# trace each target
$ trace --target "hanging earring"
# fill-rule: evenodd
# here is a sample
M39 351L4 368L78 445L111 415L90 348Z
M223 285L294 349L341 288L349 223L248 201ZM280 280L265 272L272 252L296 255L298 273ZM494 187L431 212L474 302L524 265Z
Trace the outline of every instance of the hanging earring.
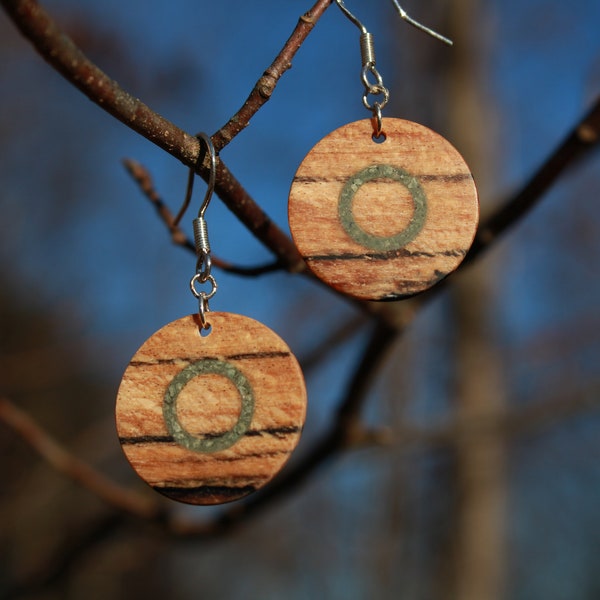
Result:
M291 233L298 250L314 274L338 291L364 300L395 300L421 292L438 282L455 269L464 258L473 240L477 226L479 210L477 193L471 172L457 150L440 135L417 123L395 118L382 119L382 111L389 99L389 93L376 67L373 37L359 20L347 9L342 0L335 0L341 10L361 30L360 41L362 61L363 104L372 114L372 118L351 123L332 132L314 146L298 168L290 190L288 215ZM447 43L451 41L410 18L396 1L392 0L401 17L412 25Z
M171 322L151 336L134 355L123 376L116 401L116 422L120 443L129 462L141 478L157 491L172 499L192 504L218 504L238 499L256 490L272 479L282 467L298 443L306 414L306 389L299 364L286 344L269 328L247 317L229 313L209 312L209 301L218 289L211 271L211 257L205 213L214 189L217 159L210 137L199 134L208 154L210 169L209 185L197 218L193 222L197 259L196 271L189 285L199 304L198 313ZM182 216L191 197L195 169L191 169L185 201L178 218Z

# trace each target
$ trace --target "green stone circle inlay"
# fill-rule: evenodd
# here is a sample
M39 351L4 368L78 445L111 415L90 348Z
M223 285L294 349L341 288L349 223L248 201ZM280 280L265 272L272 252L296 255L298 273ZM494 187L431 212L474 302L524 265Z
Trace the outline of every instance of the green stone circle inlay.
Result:
M427 213L427 201L425 193L417 178L405 170L389 165L373 165L359 171L350 177L345 184L340 195L338 206L338 215L342 226L348 235L356 242L362 246L373 250L384 251L398 250L416 238L424 226ZM367 232L356 223L353 213L353 201L358 190L366 183L377 179L391 179L400 183L406 187L410 193L414 204L414 211L410 222L403 230L396 234L386 237L373 235Z
M201 453L210 453L224 450L234 445L249 429L253 416L255 403L254 394L250 383L243 373L232 364L224 360L210 359L203 359L190 364L178 373L172 380L165 393L163 405L163 417L168 430L177 444L191 451ZM231 429L221 434L205 438L194 435L185 429L180 422L177 415L177 399L184 387L195 377L210 374L225 376L236 386L241 398L241 410L237 421Z

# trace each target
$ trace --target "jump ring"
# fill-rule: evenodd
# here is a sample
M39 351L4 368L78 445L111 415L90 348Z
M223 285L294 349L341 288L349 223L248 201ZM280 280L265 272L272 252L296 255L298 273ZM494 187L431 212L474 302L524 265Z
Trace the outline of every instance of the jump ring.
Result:
M198 279L200 283L204 283L209 280L211 276L211 272L212 262L211 255L207 253L202 253L204 254L199 255L197 260L196 267L196 272L199 277Z
M372 109L373 115L372 119L373 131L373 137L378 138L382 135L382 114L381 105L379 102L375 102Z
M208 276L203 282L201 273L196 273L192 278L190 282L190 288L194 296L198 299L203 299L207 301L212 298L215 294L217 290L217 283L212 275L208 275ZM203 291L199 292L195 287L197 282L201 283L205 283L208 281L212 285L211 290L207 293Z
M374 63L368 62L363 68L361 72L361 78L365 89L372 93L371 90L377 88L384 88L383 79L381 75L376 68ZM370 72L375 78L375 83L370 83L368 76Z
M210 325L208 321L206 316L209 311L208 300L208 296L203 292L201 292L198 297L199 303L199 308L198 312L200 319L201 327L205 330L210 328Z
M372 106L369 102L368 97L369 94L374 95L383 95L383 100L377 103L380 109L383 109L389 101L390 94L388 89L384 87L374 88L371 90L365 91L362 98L363 104L368 110L373 111L375 102Z

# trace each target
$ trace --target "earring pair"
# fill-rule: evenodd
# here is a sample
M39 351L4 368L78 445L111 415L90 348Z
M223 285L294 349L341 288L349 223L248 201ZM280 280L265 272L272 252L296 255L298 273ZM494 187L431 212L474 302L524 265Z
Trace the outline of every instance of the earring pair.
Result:
M197 262L189 287L198 301L198 312L169 323L146 340L132 358L123 376L116 401L116 423L120 442L127 459L143 481L169 498L192 504L216 504L242 498L270 481L285 463L298 442L306 415L306 390L299 364L284 341L263 324L239 314L211 312L208 304L218 290L213 274L206 214L215 186L219 160L209 136L199 133L199 160L206 162L210 175L207 191L193 225ZM290 187L289 224L298 249L313 272L339 291L366 300L395 300L423 291L455 269L467 253L477 227L478 201L472 174L456 149L449 142L426 127L402 119L381 117L390 95L376 66L373 37L340 0L335 2L361 31L363 104L372 114L371 118L344 125L319 141L302 162ZM191 199L197 165L190 172L185 202L175 222L181 219ZM442 40L446 39L411 19L394 0L402 19Z

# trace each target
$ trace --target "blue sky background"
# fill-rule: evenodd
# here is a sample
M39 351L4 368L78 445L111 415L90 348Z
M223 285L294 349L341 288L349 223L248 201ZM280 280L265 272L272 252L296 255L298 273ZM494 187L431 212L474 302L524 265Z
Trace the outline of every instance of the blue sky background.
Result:
M116 390L123 369L139 345L162 325L197 309L187 285L195 266L194 256L172 245L164 227L119 162L132 157L148 167L163 198L175 211L185 195L186 168L100 110L43 63L0 14L0 174L4 223L0 259L16 293L40 310L69 314L64 339L88 340L91 367ZM173 545L165 567L181 581L180 598L188 598L201 586L206 594L226 591L228 597L345 598L390 597L427 598L427 554L431 549L437 506L428 486L444 459L431 454L411 456L399 467L400 450L348 454L294 497L237 536L200 548ZM80 30L91 48L82 47L121 85L188 132L215 132L238 108L310 3L298 0L251 3L148 0L144 2L52 0L43 4L71 30ZM599 166L597 154L566 176L537 208L485 259L496 271L495 298L490 309L513 403L526 403L543 388L549 392L567 379L582 387L598 381L600 317L598 202ZM600 92L600 4L596 0L481 2L486 43L483 79L495 119L487 136L497 158L484 209L519 187L567 133ZM572 428L516 443L512 449L510 542L515 559L510 563L510 598L552 600L597 597L600 540L598 416L578 418ZM287 194L296 168L313 145L334 128L368 116L360 101L358 30L333 6L318 24L278 86L271 100L221 155L231 170L278 225L287 231ZM316 345L324 323L342 323L355 309L321 287L283 273L249 280L216 272L219 288L210 308L249 315L274 328L300 357ZM407 411L420 421L431 417L448 377L443 359L445 304L437 303L425 310L407 337L424 372L412 382L417 393ZM396 20L390 2L347 1L375 35L379 69L392 88L394 116L413 119L420 108L404 101L401 65L411 57L397 57L394 36L415 36L418 44L437 44ZM325 425L360 349L354 338L309 377L308 442ZM206 213L214 254L247 265L268 261L269 255L215 198ZM415 518L402 541L387 533L396 505L379 491L402 467L415 477L401 507ZM392 360L374 394L368 417L377 422L394 393L386 386L395 368ZM404 559L382 575L374 547ZM428 3L412 3L404 8L427 23ZM199 180L187 220L189 227L205 185ZM253 554L265 534L273 545L270 556ZM224 581L213 574L229 570L233 556L236 575ZM247 597L249 580L261 595ZM105 411L111 412L113 397L107 397ZM434 504L427 517L421 503Z

